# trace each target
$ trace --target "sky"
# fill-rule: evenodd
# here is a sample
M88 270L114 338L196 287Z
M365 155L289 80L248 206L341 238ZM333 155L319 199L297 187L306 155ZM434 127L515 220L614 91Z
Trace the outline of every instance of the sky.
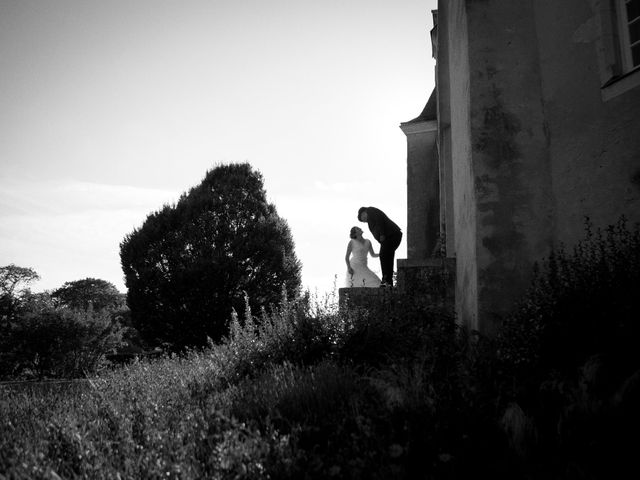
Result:
M33 268L42 278L29 286L34 291L50 290L87 277L105 279L126 293L119 257L119 243L152 213L201 182L207 171L222 163L247 162L263 174L268 199L289 224L302 266L302 286L321 295L343 285L346 269L344 258L351 226L360 225L378 250L378 245L356 217L359 206L377 206L406 231L406 138L398 125L419 115L434 85L434 67L429 36L435 0L0 0L0 266L11 264ZM395 257L406 258L406 233ZM369 266L380 274L379 260L369 259Z

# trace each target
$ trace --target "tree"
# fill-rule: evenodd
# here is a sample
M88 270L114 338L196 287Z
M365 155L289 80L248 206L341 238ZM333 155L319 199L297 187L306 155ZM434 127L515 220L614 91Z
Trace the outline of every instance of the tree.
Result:
M13 264L11 264L0 268L0 295L14 295L19 284L27 284L39 279L39 275L31 268L20 267Z
M18 288L21 284L26 285L40 278L38 274L33 269L29 268L16 266L15 264L10 264L0 268L0 319L4 317L8 317L14 314L18 306L21 294L24 292L24 289L19 290Z
M178 347L189 345L204 345L208 336L215 340L220 339L226 332L232 309L243 311L245 294L253 310L279 303L283 290L292 298L298 294L300 286L300 264L294 252L294 243L287 222L278 216L275 206L267 202L262 175L246 163L219 166L208 172L200 184L181 196L177 203L150 214L142 226L126 236L121 245L121 261L128 290L127 298L134 324L147 341L172 343Z
M72 309L82 309L86 310L90 304L96 310L101 310L106 308L115 309L124 306L123 296L112 283L101 279L90 278L86 278L81 280L66 282L59 288L52 292L51 296L62 306L68 307Z

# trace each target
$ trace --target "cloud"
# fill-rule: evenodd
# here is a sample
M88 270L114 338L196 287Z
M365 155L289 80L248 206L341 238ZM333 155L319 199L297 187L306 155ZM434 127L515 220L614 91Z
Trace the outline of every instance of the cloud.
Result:
M119 245L125 236L142 223L148 214L179 198L178 192L157 189L74 181L26 183L10 179L0 192L0 265L12 263L33 268L42 276L41 281L33 285L34 289L47 289L56 288L66 281L89 277L102 278L115 284L120 290L124 288L119 258Z
M0 195L0 216L28 214L48 214L52 215L100 210L112 211L117 210L157 209L166 203L173 203L179 198L180 192L153 188L142 188L133 186L104 184L71 180L63 181L52 181L30 182L15 180L5 180Z

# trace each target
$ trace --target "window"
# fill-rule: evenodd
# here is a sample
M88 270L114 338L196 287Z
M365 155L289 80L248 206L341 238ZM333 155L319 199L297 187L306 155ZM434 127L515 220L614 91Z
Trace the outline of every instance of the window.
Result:
M603 83L601 91L603 100L609 100L633 89L640 88L640 0L613 0L609 2L602 2L599 12L602 37L598 42L602 54L600 60L601 79Z
M619 31L619 36L621 48L621 55L622 69L624 73L628 72L640 66L640 0L618 0L617 8Z

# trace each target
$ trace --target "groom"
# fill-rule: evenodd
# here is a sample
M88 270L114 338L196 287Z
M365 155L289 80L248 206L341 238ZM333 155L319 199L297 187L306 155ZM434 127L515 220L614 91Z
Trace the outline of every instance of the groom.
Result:
M402 233L398 225L388 218L386 214L380 210L374 207L361 207L358 211L358 220L367 223L370 231L374 237L380 244L380 250L379 254L382 272L382 280L381 287L393 287L393 272L395 252L399 245L402 238Z

